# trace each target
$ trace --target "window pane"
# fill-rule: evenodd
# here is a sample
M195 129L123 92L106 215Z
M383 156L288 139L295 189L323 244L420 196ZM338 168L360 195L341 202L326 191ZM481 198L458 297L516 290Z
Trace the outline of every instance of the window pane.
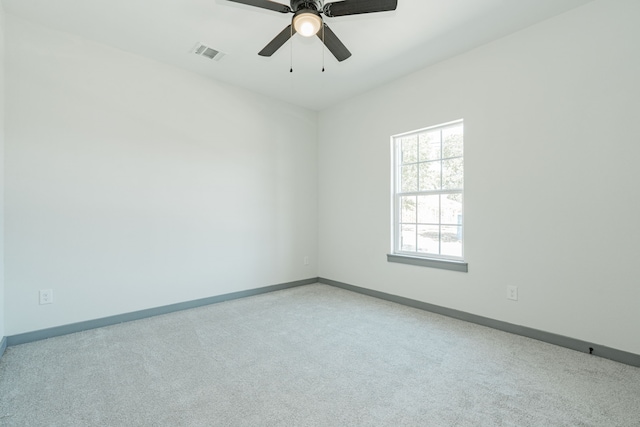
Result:
M442 185L443 189L463 189L463 158L454 158L456 159L444 160L442 163Z
M417 215L418 223L422 223L439 224L440 195L431 195L429 196L418 196L417 199L418 206L417 209Z
M441 221L442 224L462 224L462 211L461 194L447 194L442 196Z
M442 255L445 255L458 257L462 257L462 226L442 226L442 243L441 247Z
M418 140L416 135L412 135L401 139L401 160L403 164L408 163L413 163L417 162L418 158Z
M419 135L419 161L423 161L440 159L440 152L441 148L440 139L440 130L437 131L427 132Z
M393 137L397 162L394 167L395 195L395 210L394 239L396 246L394 251L414 254L428 258L432 256L453 259L461 259L463 252L463 193L464 181L463 140L464 126L461 121Z
M418 247L417 252L423 253L434 254L439 254L439 226L418 226L418 240L417 238Z
M412 192L418 190L418 167L417 163L412 165L407 165L402 167L401 172L401 185L400 192Z
M400 205L401 211L401 223L416 223L416 196L408 196L406 197L401 197Z
M443 138L443 154L442 158L447 158L461 156L463 155L463 129L462 125L448 128L442 130Z
M401 232L400 247L402 251L411 251L415 252L416 248L416 225L409 225L403 224L405 225L401 225Z
M441 188L441 178L440 161L435 161L433 162L419 163L420 171L420 182L419 189L420 191L431 190L437 190Z

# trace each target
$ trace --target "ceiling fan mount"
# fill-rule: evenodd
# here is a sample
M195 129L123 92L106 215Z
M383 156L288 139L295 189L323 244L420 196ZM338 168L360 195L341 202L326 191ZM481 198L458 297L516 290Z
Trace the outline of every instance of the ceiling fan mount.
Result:
M282 13L294 13L291 23L258 53L262 56L271 56L297 32L308 38L316 34L338 61L343 61L352 55L349 51L324 21L322 15L330 18L351 15L369 13L391 11L395 10L397 6L397 0L347 0L325 3L321 0L290 0L290 6L268 0L227 0L234 2L270 10Z

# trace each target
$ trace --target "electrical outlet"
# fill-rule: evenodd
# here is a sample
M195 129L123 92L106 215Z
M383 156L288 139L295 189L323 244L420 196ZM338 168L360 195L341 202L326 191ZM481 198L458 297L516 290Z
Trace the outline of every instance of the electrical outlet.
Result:
M513 285L509 285L511 286L507 286L507 299L512 300L518 300L518 287Z
M39 293L39 304L41 305L48 304L52 304L53 302L53 290L51 289L48 289L44 290L40 290Z
M304 265L309 265L310 261L309 260L309 256L305 256L303 260Z

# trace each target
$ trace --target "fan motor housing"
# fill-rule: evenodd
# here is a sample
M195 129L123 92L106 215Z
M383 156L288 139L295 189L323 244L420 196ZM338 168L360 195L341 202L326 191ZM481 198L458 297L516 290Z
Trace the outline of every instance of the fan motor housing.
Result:
M292 0L290 1L292 11L296 12L303 9L308 9L316 11L320 11L322 6L320 0Z

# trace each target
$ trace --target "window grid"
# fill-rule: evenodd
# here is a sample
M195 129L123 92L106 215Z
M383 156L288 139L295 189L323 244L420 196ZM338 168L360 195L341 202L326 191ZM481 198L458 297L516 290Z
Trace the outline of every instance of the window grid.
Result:
M392 137L394 158L394 253L425 257L458 260L463 260L463 166L463 123L461 120ZM420 201L427 201L420 197L437 196L437 215L428 221L422 221L421 209L427 209L426 205L421 206ZM425 189L429 185L428 166L424 170L425 178L421 165L431 165L438 165L437 188ZM437 249L420 246L421 231L425 242L429 230L432 234L436 228ZM428 136L437 135L438 157L430 157ZM456 218L444 218L444 211L448 208L443 206L443 199L447 204L460 207L449 212L459 212ZM442 245L445 238L451 239L451 230L455 231L458 247L451 245L445 250ZM459 169L451 176L446 176L445 173L452 173L444 167L455 168L455 161L459 159ZM403 202L407 203L413 198L413 208L403 210ZM454 155L445 151L445 143L452 144ZM445 141L445 131L455 131L449 136L450 142ZM407 172L407 165L416 169L414 174ZM407 175L416 175L408 183L403 173ZM410 237L410 244L405 244L404 237ZM411 212L411 218L402 217L407 212ZM456 143L453 135L457 135L461 139ZM423 146L427 152L423 155L422 150ZM423 136L425 143L420 144ZM414 191L407 191L409 186ZM457 144L459 152L455 152ZM448 231L449 235L445 235L444 231ZM415 150L410 146L415 144ZM459 132L455 133L456 128Z

